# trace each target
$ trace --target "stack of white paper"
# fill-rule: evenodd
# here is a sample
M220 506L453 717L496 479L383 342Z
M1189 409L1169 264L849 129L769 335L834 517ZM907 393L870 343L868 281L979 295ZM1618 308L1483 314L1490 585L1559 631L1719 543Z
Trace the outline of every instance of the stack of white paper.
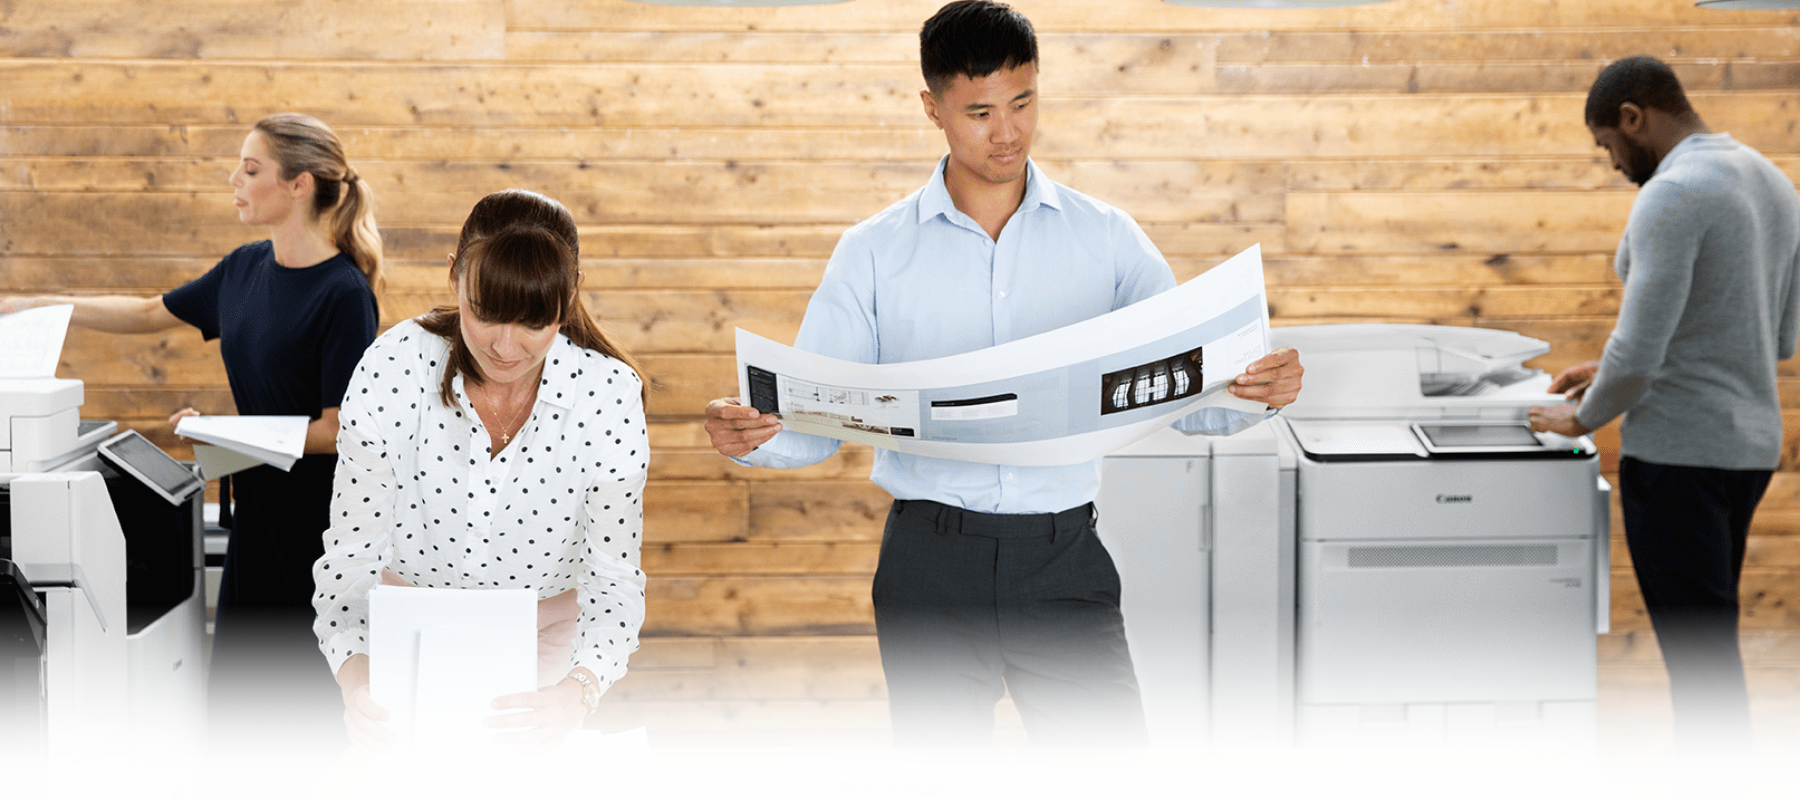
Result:
M287 472L302 455L309 418L302 416L199 416L181 418L175 429L175 433L206 443L193 447L206 479L210 480L263 464L268 464Z
M54 376L74 307L66 304L32 309L9 314L0 314L0 378L33 378Z
M537 690L537 595L529 589L432 589L381 585L373 588L369 596L371 700L392 714L392 726L401 736L403 745L424 752L479 750L491 746L492 737L501 731L482 727L482 719L499 714L488 705L498 696Z

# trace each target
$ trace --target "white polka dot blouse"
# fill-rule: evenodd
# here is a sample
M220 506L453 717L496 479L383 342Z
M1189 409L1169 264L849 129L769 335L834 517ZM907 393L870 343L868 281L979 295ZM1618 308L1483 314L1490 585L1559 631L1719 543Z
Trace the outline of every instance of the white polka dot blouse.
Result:
M649 452L639 376L619 360L578 347L559 333L547 356L535 406L519 434L498 455L491 452L489 435L463 390L462 376L453 381L458 407L444 408L439 393L448 344L409 319L374 341L357 367L341 410L331 527L324 534L326 553L315 565L315 630L334 675L347 657L367 651L367 597L384 567L416 586L471 589L531 588L541 600L575 587L580 613L571 666L588 667L606 688L624 675L644 618L646 577L641 570L642 502Z

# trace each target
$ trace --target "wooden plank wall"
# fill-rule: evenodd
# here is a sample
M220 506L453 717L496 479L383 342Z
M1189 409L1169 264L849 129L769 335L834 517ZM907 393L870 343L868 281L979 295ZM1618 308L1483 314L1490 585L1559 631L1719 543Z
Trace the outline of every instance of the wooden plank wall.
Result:
M645 565L652 576L649 639L614 702L730 727L719 718L779 726L805 717L879 728L882 696L867 591L887 496L866 481L871 452L857 446L816 467L788 472L741 470L709 451L697 415L706 398L732 393L730 334L737 325L789 342L839 232L921 185L944 145L917 102L916 30L939 0L873 0L791 9L664 8L615 0L306 0L274 6L215 0L163 0L153 13L106 0L0 2L0 292L158 293L201 273L236 244L264 235L236 223L225 184L246 126L267 113L297 109L333 123L377 197L393 271L383 317L388 325L448 299L442 260L468 207L486 192L521 185L563 199L581 222L590 302L643 358L655 383ZM1041 33L1043 98L1035 155L1053 177L1134 213L1184 279L1254 242L1264 248L1276 324L1396 321L1507 328L1551 341L1548 370L1598 355L1620 299L1610 260L1634 191L1609 165L1580 122L1586 86L1609 59L1646 52L1674 63L1702 115L1800 176L1800 13L1700 11L1684 0L1409 0L1322 11L1207 11L1143 0L1017 0ZM145 337L72 332L59 374L88 381L86 417L118 418L183 455L161 420L185 403L213 413L232 410L216 348L187 330ZM1756 686L1794 689L1800 639L1800 425L1787 426L1787 461L1759 515L1745 570L1744 618ZM1607 698L1655 700L1660 671L1615 523L1614 633L1603 641ZM1784 401L1800 415L1800 374L1783 364ZM1613 469L1617 430L1599 435Z

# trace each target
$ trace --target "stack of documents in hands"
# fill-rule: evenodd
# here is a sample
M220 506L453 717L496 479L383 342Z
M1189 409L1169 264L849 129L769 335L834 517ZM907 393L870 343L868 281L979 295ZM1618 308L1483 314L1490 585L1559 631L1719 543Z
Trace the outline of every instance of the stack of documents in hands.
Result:
M210 480L267 463L288 472L301 455L310 419L304 416L199 416L181 418L175 429L175 433L207 444L195 444L194 453L205 477Z
M483 726L485 718L514 712L496 712L489 705L498 696L537 690L537 593L528 589L458 589L402 587L378 584L369 593L370 698L391 715L391 727L400 735L403 748L426 752L450 753L491 748L497 731Z

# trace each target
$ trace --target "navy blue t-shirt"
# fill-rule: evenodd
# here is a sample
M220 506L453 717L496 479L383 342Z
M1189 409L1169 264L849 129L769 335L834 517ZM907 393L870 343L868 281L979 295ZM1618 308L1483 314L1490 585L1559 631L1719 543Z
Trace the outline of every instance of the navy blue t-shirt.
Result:
M222 356L239 415L303 415L316 420L324 408L340 406L356 364L376 334L378 318L374 296L363 273L342 253L316 265L290 269L274 262L272 242L265 240L241 246L203 276L164 295L163 302L174 316L198 328L207 340L220 338Z

